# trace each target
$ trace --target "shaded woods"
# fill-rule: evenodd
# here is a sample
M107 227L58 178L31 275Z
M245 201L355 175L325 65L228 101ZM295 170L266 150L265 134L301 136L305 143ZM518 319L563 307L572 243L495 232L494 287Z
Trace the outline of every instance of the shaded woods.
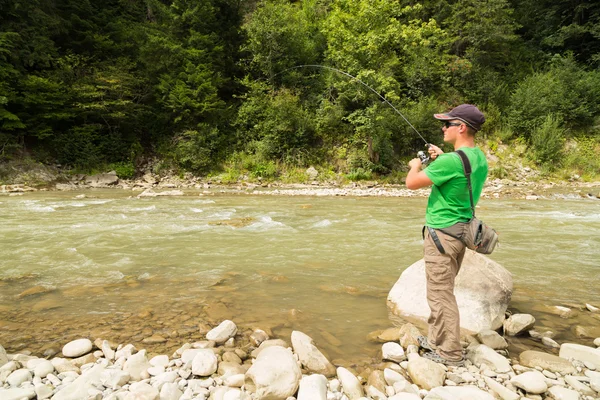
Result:
M220 174L234 181L243 176L305 181L304 168L314 164L326 175L344 174L352 179L368 179L374 176L394 176L424 143L396 113L365 88L341 75L313 68L287 69L300 64L321 64L338 68L360 78L395 104L430 142L440 143L439 126L430 115L463 102L476 103L489 117L480 140L492 150L500 143L523 146L530 162L549 172L558 167L590 178L599 172L600 110L600 3L591 1L480 0L401 2L386 0L305 0L301 1L183 0L32 1L4 0L0 3L0 161L27 158L81 170L110 168L129 178L150 159L160 160L153 168L183 173Z

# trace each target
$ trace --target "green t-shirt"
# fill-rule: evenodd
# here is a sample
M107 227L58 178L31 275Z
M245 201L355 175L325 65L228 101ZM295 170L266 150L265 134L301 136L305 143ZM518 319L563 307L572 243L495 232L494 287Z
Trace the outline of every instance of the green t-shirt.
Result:
M446 228L458 222L468 222L472 216L467 183L462 163L459 155L455 153L446 153L438 156L424 171L434 184L429 198L426 213L426 225L435 228ZM472 168L471 181L473 193L473 199L476 206L480 197L488 172L487 160L483 152L478 148L462 147L470 162Z

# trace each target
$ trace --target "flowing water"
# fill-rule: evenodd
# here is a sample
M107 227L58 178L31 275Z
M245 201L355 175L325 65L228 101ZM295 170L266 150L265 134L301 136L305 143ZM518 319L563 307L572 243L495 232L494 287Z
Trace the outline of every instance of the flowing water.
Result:
M85 191L86 198L76 198L77 193L39 192L17 197L0 197L0 343L10 351L29 350L37 354L51 348L58 351L66 341L79 337L104 338L117 343L133 343L154 352L170 352L186 342L203 339L202 332L226 318L233 320L244 330L260 327L288 340L293 328L311 335L330 358L342 361L374 358L381 346L367 341L367 333L392 326L386 306L386 296L404 269L422 257L420 230L424 216L426 198L360 198L259 196L219 194L205 197L191 191L182 197L136 199L127 190ZM599 336L600 316L579 308L588 302L600 307L600 202L580 199L526 201L525 200L483 200L477 214L501 233L501 247L491 257L513 273L514 293L509 310L532 313L537 319L536 330L554 330L558 342L569 340L591 345L591 339L578 336ZM573 306L573 316L567 320L553 314L548 306ZM535 346L524 339L511 339L511 345Z

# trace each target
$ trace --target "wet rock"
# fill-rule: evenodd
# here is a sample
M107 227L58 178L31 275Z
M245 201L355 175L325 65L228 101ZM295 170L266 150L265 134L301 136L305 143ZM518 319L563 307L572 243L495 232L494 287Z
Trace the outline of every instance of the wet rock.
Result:
M237 326L232 321L228 320L224 320L223 322L213 329L207 333L206 338L209 340L214 340L217 344L221 344L225 342L230 338L234 336L237 332Z
M380 370L376 370L372 371L368 378L367 382L367 386L371 386L378 390L380 392L384 393L386 390L386 383L385 379L384 372Z
M389 342L382 345L382 352L383 356L381 357L385 360L388 360L396 362L400 362L406 359L406 355L401 345L397 343L393 342Z
M536 370L534 371L529 371L512 378L510 382L515 386L524 390L528 393L535 394L541 394L547 391L548 387L545 380L546 379L542 373Z
M209 349L198 349L198 351L195 355L192 361L192 374L199 376L209 376L217 371L218 365L218 360L213 350Z
M557 400L579 400L580 396L578 392L564 387L558 386L553 386L548 390L549 398Z
M262 350L255 361L246 374L245 387L251 392L255 392L256 398L267 399L285 399L293 394L297 391L301 376L301 372L291 351L280 346L271 346Z
M68 343L63 347L62 352L65 357L74 358L79 357L88 353L92 350L92 342L88 339L79 339L72 341Z
M20 299L31 296L48 293L56 290L55 288L38 285L25 290L18 295L17 296L18 299Z
M585 326L577 325L575 328L575 336L579 338L592 338L600 336L600 327L598 326Z
M568 374L575 373L576 371L573 365L567 359L550 354L537 351L527 350L529 351L522 352L519 357L519 361L521 365L532 368L539 368L553 372L557 372L563 375Z
M479 341L483 344L495 350L502 350L508 348L508 344L504 338L495 331L491 330L484 330L479 332L476 336Z
M532 315L528 314L514 314L507 319L504 323L504 330L505 334L511 336L515 336L519 334L529 330L533 327L535 323L535 319Z
M446 370L440 365L430 360L418 356L411 359L409 359L407 371L413 382L423 389L430 390L436 387L443 385L446 375Z
M260 346L260 344L266 340L270 339L269 338L268 334L264 331L260 329L257 329L253 331L254 332L250 335L250 339L252 343L256 346Z
M182 196L185 194L180 190L175 190L159 192L155 192L151 189L147 189L141 193L137 196L138 198L149 197L153 197L172 196Z
M494 400L493 396L487 392L480 389L474 386L458 386L454 387L437 387L430 391L424 398L424 400Z
M512 293L512 275L499 264L480 254L467 250L460 272L456 279L455 294L459 308L461 327L475 333L485 329L497 329L502 326L506 309ZM405 270L388 295L387 303L392 312L400 317L405 316L416 317L426 322L430 312L426 298L426 289L425 266L424 261L420 260Z
M163 337L157 334L155 334L151 336L143 339L142 342L146 344L157 344L166 342L168 340Z
M356 400L361 398L364 394L363 389L361 385L356 376L346 369L342 367L338 367L336 371L337 372L337 376L342 386L342 390L345 395L351 400Z
M318 349L314 344L313 340L307 335L299 331L293 331L291 335L292 346L294 351L302 364L308 371L315 373L324 375L327 377L331 377L335 376L336 371L334 366L331 363Z
M324 375L318 374L314 374L309 376L305 376L300 380L298 393L297 400L327 400L327 379Z
M507 359L502 356L489 347L483 344L481 345L470 346L467 352L467 359L469 360L478 367L485 365L499 373L507 373L513 371Z
M143 379L147 379L149 376L147 369L151 367L151 366L147 359L146 354L146 350L142 350L137 353L130 356L126 361L123 366L123 371L127 372L130 376L132 381L139 381Z
M578 360L583 362L588 361L596 365L600 365L600 349L596 349L591 347L577 344L569 343L562 344L560 349L559 356L566 359L573 359Z
M596 313L594 312L599 312L600 310L600 308L594 306L590 304L585 303L587 304L585 305L588 310L588 311L592 312Z
M560 346L557 342L552 339L547 337L543 337L542 339L542 343L546 346L552 348L560 348Z

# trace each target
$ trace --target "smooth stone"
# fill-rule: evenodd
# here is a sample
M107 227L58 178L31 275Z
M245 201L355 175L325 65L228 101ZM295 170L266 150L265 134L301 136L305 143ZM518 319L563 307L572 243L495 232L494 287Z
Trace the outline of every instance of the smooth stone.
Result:
M18 388L4 389L0 388L0 399L5 400L15 400L32 399L36 397L36 393L34 389L30 388Z
M331 363L319 350L314 344L313 340L307 335L299 331L292 331L291 338L292 346L294 351L302 365L309 371L313 373L325 375L327 377L331 377L335 376L336 371L334 366Z
M159 391L155 388L147 383L143 382L136 382L131 384L129 388L129 392L124 398L124 400L157 400L159 397Z
M182 352L181 359L183 363L183 364L187 364L191 362L194 359L195 355L199 353L199 352L204 349L187 349Z
M400 328L399 328L393 327L395 328L388 328L380 332L377 336L377 340L383 343L392 341L399 341L401 336L401 332Z
M419 395L411 393L398 393L388 398L388 400L421 400L421 398Z
M596 365L600 365L600 349L596 349L592 347L577 344L569 343L562 343L559 353L559 356L566 359L573 359L578 360L583 362L588 361Z
M423 389L430 390L436 387L443 385L446 375L446 370L440 365L430 360L418 356L411 359L409 359L407 371L413 382Z
M476 336L479 341L483 344L495 350L502 350L508 348L508 344L504 338L494 330L481 330Z
M115 359L115 351L111 348L110 344L107 340L103 340L100 347L102 352L103 352L105 358L111 361Z
M264 331L260 329L257 329L253 331L254 332L250 335L250 339L254 346L260 346L261 343L269 339L269 338L268 334Z
M590 386L592 389L593 390L600 394L600 377L595 377L590 379Z
M52 365L58 373L62 373L70 371L79 372L79 368L74 365L71 361L63 358L57 357L56 357L51 360Z
M389 342L382 345L382 358L385 360L389 360L395 362L400 362L406 360L406 355L401 345L397 343L393 342Z
M285 399L293 394L297 391L301 377L301 371L292 352L288 349L280 346L270 346L262 350L246 374L245 387L251 392L255 392L255 396L260 399Z
M223 378L233 375L242 374L246 373L249 366L247 365L242 366L242 365L236 363L228 362L223 361L218 364L218 368L217 372Z
M366 393L368 397L369 398L375 400L387 400L387 395L380 391L380 390L373 386L367 386Z
M569 360L551 354L530 350L528 350L521 353L519 357L519 363L524 366L532 368L540 367L539 368L564 375L568 374L572 374L576 372L575 368Z
M524 390L528 393L535 394L541 394L547 391L548 387L546 383L544 375L540 371L534 370L536 371L529 371L522 374L518 375L510 380L513 385Z
M96 365L86 371L72 382L66 385L55 394L52 398L52 400L76 400L87 399L89 396L88 391L96 386L101 385L101 377L104 370L104 367L100 365Z
M119 369L105 369L101 375L100 381L104 386L113 390L116 390L129 382L131 378L129 373L123 371Z
M600 347L600 338L596 338L593 343L595 346ZM0 363L1 365L1 361Z
M355 400L359 399L364 396L364 392L362 386L359 381L357 377L345 368L343 367L338 367L336 371L338 379L342 386L342 392L347 396L349 400Z
M421 334L420 330L414 325L410 323L405 323L400 329L400 336L399 341L400 345L404 348L408 348L409 345L419 346L418 342L418 338Z
M223 382L226 386L239 388L243 386L245 381L245 374L234 374L228 376L224 378Z
M507 359L499 354L489 347L483 344L470 347L467 352L467 359L478 367L485 365L499 373L507 373L513 371Z
M169 362L169 357L166 355L160 355L153 357L149 362L151 366L157 367L161 367L165 368L168 366Z
M548 390L549 398L557 400L580 400L580 396L578 392L564 387L558 386L553 386Z
M9 373L19 369L19 366L17 362L13 361L9 361L1 367L0 368L0 372L8 371Z
M586 305L585 305L587 309L591 312L596 312L600 311L600 308L594 306L590 304L586 303Z
M237 327L235 323L229 320L224 320L223 322L213 329L206 334L206 338L209 340L212 340L219 344L225 343L227 340L234 336L237 332Z
M552 339L547 337L543 337L542 340L542 344L543 344L548 347L553 348L560 348L560 346L557 342Z
M504 334L511 336L515 336L521 333L529 330L533 327L535 323L535 319L532 315L528 314L514 314L509 317L504 323Z
M386 391L386 387L387 383L386 383L383 371L379 370L373 370L369 376L367 382L367 387L372 386L378 391L383 393ZM373 397L377 394L374 391L371 395L367 390L367 394Z
M37 400L44 400L50 398L54 392L52 387L48 385L42 384L36 384L34 387L35 392Z
M459 273L456 278L454 291L459 309L461 328L474 333L487 329L497 329L501 327L505 317L505 313L512 294L513 285L511 273L499 264L487 257L472 251L467 250ZM426 298L426 287L425 264L423 259L406 268L389 293L387 300L387 304L392 313L402 318L404 316L417 318L426 322L430 314L430 310Z
M83 356L76 358L74 358L70 360L73 365L79 368L86 364L93 363L97 360L97 359L93 353L90 353Z
M34 374L36 377L45 378L48 374L53 373L55 369L53 365L50 361L46 360L42 360L41 362L37 364L34 368Z
M179 400L182 395L183 395L183 392L179 389L178 384L174 383L168 383L168 382L164 384L160 390L160 400Z
M27 369L18 369L10 374L7 378L6 381L9 385L13 387L17 387L21 385L23 382L30 381L32 380L32 376L30 371Z
M125 362L123 366L123 371L127 372L130 376L132 381L138 381L150 377L147 371L151 366L148 361L146 355L146 350L142 350L137 353L130 356Z
M192 361L192 374L199 376L209 376L216 372L218 367L218 360L213 350L209 349L198 349L198 351L194 357Z
M297 400L327 400L327 379L324 375L320 374L314 374L309 376L305 376L300 380L298 393Z
M564 379L565 379L566 383L572 387L574 389L582 394L591 396L595 395L595 391L574 377L570 375L566 375Z
M431 390L424 398L424 400L494 400L494 396L474 386L458 386L454 387L437 387Z
M65 345L62 349L62 354L66 357L72 358L76 358L84 355L90 352L93 346L92 342L88 339L84 338L85 339L78 339L70 342Z
M147 369L148 374L151 376L156 376L161 374L165 372L165 368L163 367L151 367Z
M503 400L518 400L521 398L517 393L512 391L500 383L490 377L484 376L483 378L488 387L495 393Z
M269 339L271 340L266 340L261 343L257 349L254 349L251 353L252 358L257 358L260 353L260 352L269 347L276 346L278 346L286 348L289 346L288 345L284 340L280 339Z
M225 352L222 356L222 360L225 362L229 362L238 364L242 364L242 360L241 359L235 352L229 351L227 352Z
M394 384L398 382L402 382L407 381L405 377L399 373L391 369L387 368L385 368L383 372L384 372L384 378L388 386L394 386Z
M0 345L0 368L9 362L8 357L6 351L2 345Z

